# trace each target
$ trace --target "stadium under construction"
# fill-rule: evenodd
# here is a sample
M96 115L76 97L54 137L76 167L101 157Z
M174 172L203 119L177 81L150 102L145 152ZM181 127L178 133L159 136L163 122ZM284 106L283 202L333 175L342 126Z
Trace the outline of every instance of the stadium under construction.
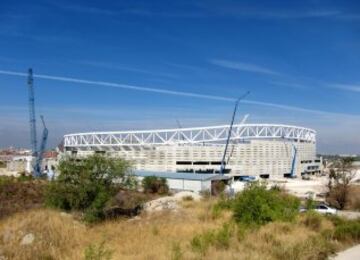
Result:
M134 131L100 132L79 133L64 135L64 147L66 152L80 157L95 153L103 153L111 156L123 158L132 162L134 169L141 170L163 172L194 173L208 174L219 173L222 163L225 167L223 173L234 177L253 176L264 178L298 177L305 174L314 174L320 172L321 162L316 156L316 131L308 128L295 126L271 124L241 124L203 127ZM225 149L226 142L229 147Z

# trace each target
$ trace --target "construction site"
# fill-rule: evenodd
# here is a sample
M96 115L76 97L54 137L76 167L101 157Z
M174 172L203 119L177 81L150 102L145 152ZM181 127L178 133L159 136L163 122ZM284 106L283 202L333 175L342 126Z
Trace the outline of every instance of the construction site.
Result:
M35 111L34 80L32 68L28 72L27 82L29 97L29 118L31 150L5 158L8 172L25 172L36 177L43 175L55 175L57 162L62 156L69 155L80 158L95 154L103 154L115 158L122 158L131 162L135 175L140 171L146 171L155 174L167 173L173 176L182 175L190 179L200 175L226 179L228 185L246 180L265 179L275 180L285 178L300 179L304 176L313 176L320 175L323 169L321 158L316 157L316 131L308 128L287 125L265 124L247 124L246 121L249 115L245 115L240 123L236 123L238 106L242 99L246 97L249 92L237 100L229 125L202 127L169 129L103 132L94 132L64 135L64 150L46 153L46 145L49 133L43 115L40 116L42 128L41 139L37 140L37 123ZM190 186L180 188L184 190L202 191L202 189L193 190ZM175 185L173 189L179 189L179 185Z
M0 260L284 260L360 260L360 90L358 69L360 65L360 6L358 1L303 0L295 1L173 0L141 1L32 0L32 1L0 1Z

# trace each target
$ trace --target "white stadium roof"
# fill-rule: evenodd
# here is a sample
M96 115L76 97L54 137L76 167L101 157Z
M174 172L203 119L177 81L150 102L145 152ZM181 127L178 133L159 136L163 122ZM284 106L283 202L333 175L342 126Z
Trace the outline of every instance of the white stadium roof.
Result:
M187 128L165 129L152 130L136 131L95 132L69 134L64 136L64 146L68 148L97 147L141 146L164 145L185 144L208 143L217 143L226 141L230 126L228 125L222 125L218 126L203 127ZM308 142L316 143L316 131L312 129L297 126L274 124L234 124L232 129L231 140L277 139L293 141Z

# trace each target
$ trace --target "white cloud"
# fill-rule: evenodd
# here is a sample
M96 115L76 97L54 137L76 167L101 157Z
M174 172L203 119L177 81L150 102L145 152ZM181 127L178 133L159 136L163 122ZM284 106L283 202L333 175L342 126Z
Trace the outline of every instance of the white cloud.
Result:
M250 72L264 74L269 75L273 75L278 76L282 74L280 73L268 68L253 64L235 61L234 61L214 59L209 62L215 65L235 70Z
M168 73L156 72L148 70L131 67L124 65L117 64L106 62L84 60L82 61L78 61L74 62L74 63L96 67L108 69L117 70L127 71L132 72L150 75L157 76L159 76L171 78L178 78L178 75Z
M360 84L357 85L353 84L339 84L335 83L337 84L327 84L327 88L328 87L336 89L349 91L356 92L360 92Z
M214 100L230 102L234 102L237 100L235 98L222 96L210 95L190 92L186 92L163 89L138 86L123 84L109 82L81 79L66 77L47 75L35 74L34 77L37 78L42 79L59 81L82 84L89 85L100 86L132 90L146 92L187 97ZM261 101L253 100L246 99L241 101L242 103L259 106L269 107L276 108L284 110L303 112L315 114L328 115L357 116L357 115L344 114L300 107ZM26 73L11 71L0 70L0 74L27 77Z
M277 81L270 81L269 83L273 85L279 86L282 87L288 87L298 89L308 89L309 87L302 84L294 83L285 82Z

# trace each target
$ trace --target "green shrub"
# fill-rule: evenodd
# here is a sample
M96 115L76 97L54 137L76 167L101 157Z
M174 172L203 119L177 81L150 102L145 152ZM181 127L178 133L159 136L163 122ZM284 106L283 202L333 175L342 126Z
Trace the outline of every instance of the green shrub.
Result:
M255 182L246 187L244 191L237 195L237 196L233 202L234 219L239 223L262 225L275 220L284 221L292 221L298 213L300 202L296 197L289 195L277 190L267 190L266 186Z
M142 184L145 192L163 194L165 194L169 192L169 187L168 187L166 179L164 178L153 176L147 176L142 180Z
M109 200L111 196L110 195L108 191L102 190L104 191L99 191L95 198L91 204L85 211L84 220L87 222L91 223L96 222L99 220L104 219L105 215L104 213L104 209L106 204Z
M96 154L80 160L70 157L68 157L60 161L58 169L60 173L57 179L51 182L48 186L46 193L46 204L51 207L59 208L65 210L79 210L85 212L85 220L93 222L104 217L103 210L106 203L116 192L116 185L122 185L122 181L125 174L129 167L128 163L120 159L111 159L102 155ZM115 179L118 184L113 183Z

